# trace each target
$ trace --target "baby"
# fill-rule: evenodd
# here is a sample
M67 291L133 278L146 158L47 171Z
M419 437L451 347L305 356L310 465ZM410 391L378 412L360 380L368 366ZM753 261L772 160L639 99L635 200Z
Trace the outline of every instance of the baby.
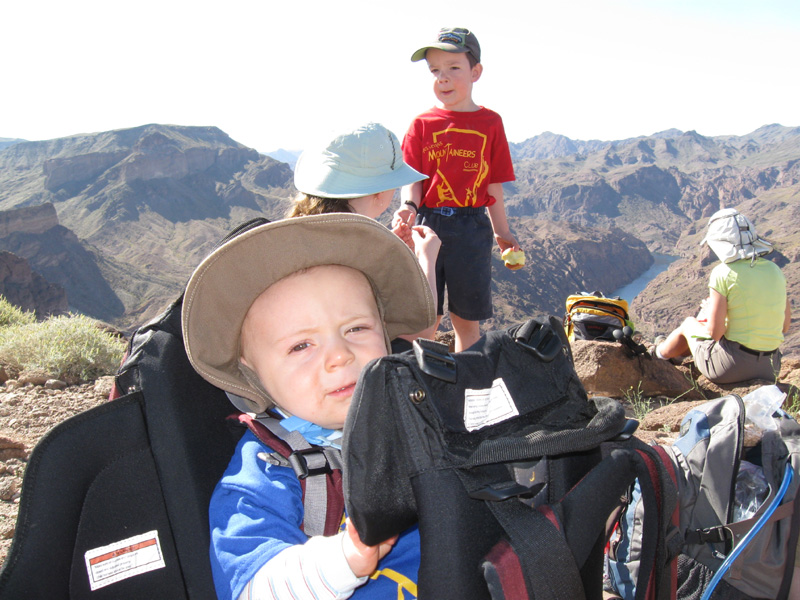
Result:
M391 338L423 329L435 321L431 290L414 254L399 237L374 220L357 214L335 213L295 218L260 226L237 236L211 253L194 272L186 289L182 314L186 351L195 369L211 383L229 392L239 408L254 414L275 416L286 430L301 433L310 444L337 449L360 370L369 362L387 354ZM227 469L212 495L209 511L211 534L211 566L219 599L258 598L363 598L398 597L399 590L415 590L419 556L419 538L416 528L375 546L365 546L348 523L337 536L307 536L302 525L307 518L300 482L291 468L274 464L263 458L273 450L248 430L242 438Z

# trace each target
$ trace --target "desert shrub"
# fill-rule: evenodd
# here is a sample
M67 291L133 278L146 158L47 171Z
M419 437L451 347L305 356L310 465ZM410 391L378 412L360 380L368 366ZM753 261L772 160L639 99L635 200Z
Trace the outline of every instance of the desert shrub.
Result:
M25 311L10 303L4 296L0 295L0 327L4 327L13 325L34 323L36 320L35 314L32 312Z
M50 317L43 322L23 323L0 328L0 362L13 371L35 373L70 381L89 381L103 375L113 374L119 365L125 349L125 341L99 328L96 321L82 315Z

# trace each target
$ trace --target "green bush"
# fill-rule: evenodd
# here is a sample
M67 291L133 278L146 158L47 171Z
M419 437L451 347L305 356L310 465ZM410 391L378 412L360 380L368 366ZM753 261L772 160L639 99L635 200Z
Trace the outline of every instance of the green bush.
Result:
M0 327L4 327L13 325L34 323L36 319L34 312L28 312L24 311L10 303L4 296L0 295Z
M89 381L101 376L116 373L126 346L125 341L99 328L97 322L83 315L70 315L49 318L41 322L21 323L0 328L0 362L12 371L40 374L68 381Z

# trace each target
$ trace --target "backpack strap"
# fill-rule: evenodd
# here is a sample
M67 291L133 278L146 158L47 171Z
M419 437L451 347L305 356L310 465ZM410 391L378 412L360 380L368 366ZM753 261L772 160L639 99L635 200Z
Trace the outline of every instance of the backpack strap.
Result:
M332 447L312 446L300 433L287 431L276 418L265 416L257 418L245 413L238 413L229 418L246 426L263 443L272 449L273 453L264 453L264 460L275 465L292 467L299 480L303 494L304 514L303 530L308 536L321 535L335 535L339 531L344 513L344 498L342 488L342 466L340 450Z
M644 501L655 510L645 511L644 536L648 541L643 551L637 599L658 600L675 599L677 589L677 555L682 544L678 526L676 474L670 471L667 456L633 438L625 447L615 448L572 489L559 502L531 509L514 497L487 503L509 538L495 545L481 566L493 600L541 600L582 599L586 596L581 573L594 548L604 536L606 517L613 512L621 497L637 477L641 482Z

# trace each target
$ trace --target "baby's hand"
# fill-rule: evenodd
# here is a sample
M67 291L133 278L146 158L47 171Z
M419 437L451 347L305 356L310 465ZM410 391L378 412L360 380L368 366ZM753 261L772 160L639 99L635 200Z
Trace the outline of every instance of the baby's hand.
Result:
M416 215L415 211L406 204L402 204L400 208L393 214L392 225L393 229L398 224L402 223L410 227L414 225Z
M353 573L358 577L363 577L371 575L377 567L378 561L391 551L397 539L397 535L391 538L374 546L367 546L361 540L355 528L349 519L346 520L346 530L342 540L345 557Z
M398 222L392 226L392 230L410 249L414 250L414 244L411 227L402 222Z
M414 245L411 226L410 227L403 222L399 222L393 226L392 231L399 237L403 240L410 249L414 250Z

